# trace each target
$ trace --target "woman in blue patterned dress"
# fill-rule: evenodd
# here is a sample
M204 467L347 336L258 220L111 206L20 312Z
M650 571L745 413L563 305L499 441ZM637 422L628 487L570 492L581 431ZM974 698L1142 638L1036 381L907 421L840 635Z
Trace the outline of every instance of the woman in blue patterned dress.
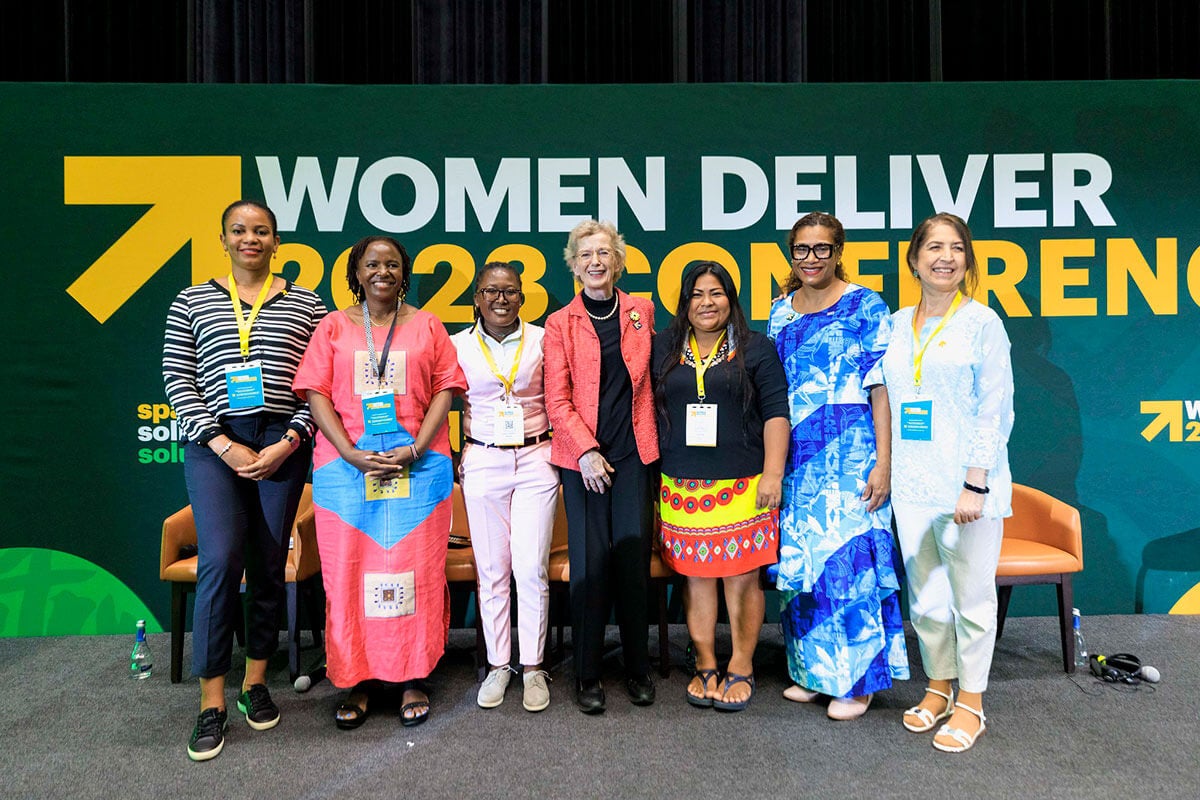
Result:
M814 211L796 222L787 241L793 269L784 296L772 306L768 334L774 339L788 379L791 439L780 517L780 558L775 586L781 591L781 616L789 673L793 683L783 694L795 702L811 702L829 696L828 717L838 720L854 719L866 712L874 693L909 675L899 602L888 496L890 491L890 410L879 364L890 338L889 310L877 293L845 280L841 259L845 238L843 225L832 215Z

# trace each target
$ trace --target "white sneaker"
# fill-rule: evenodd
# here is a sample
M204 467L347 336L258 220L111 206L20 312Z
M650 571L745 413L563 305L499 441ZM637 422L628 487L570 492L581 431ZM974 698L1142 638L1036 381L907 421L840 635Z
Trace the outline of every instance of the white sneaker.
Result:
M498 706L503 702L505 691L509 683L511 675L514 671L508 665L490 671L478 691L477 700L479 706L483 708L493 708Z
M550 679L547 672L542 670L523 673L524 692L523 697L523 706L527 711L536 712L544 710L550 703L550 695L547 684Z

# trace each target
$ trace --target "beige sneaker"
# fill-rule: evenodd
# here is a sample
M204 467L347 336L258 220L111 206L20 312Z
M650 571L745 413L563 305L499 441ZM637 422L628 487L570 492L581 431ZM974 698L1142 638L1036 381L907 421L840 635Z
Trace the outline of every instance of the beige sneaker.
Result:
M483 708L493 708L498 706L503 702L505 691L510 681L511 675L515 671L509 666L504 666L490 671L478 691L477 700L478 705Z
M547 684L550 679L547 672L542 670L523 673L524 692L523 697L523 706L527 711L536 712L544 710L550 703L550 695Z

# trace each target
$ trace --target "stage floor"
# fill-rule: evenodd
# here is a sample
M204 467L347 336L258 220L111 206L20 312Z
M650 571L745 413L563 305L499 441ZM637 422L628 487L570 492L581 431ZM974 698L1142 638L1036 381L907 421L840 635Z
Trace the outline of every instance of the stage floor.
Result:
M1069 676L1062 671L1054 618L1010 618L996 652L986 704L988 730L971 753L954 756L934 751L929 734L913 735L901 727L901 711L919 700L924 684L914 638L908 636L914 678L877 695L868 714L855 722L828 721L823 707L790 703L780 696L787 684L778 625L765 627L756 661L758 689L749 710L731 715L692 708L684 702L686 627L670 626L673 670L658 682L658 701L648 709L631 706L622 688L619 651L607 661L608 712L591 718L575 709L570 661L552 667L551 708L535 715L522 710L519 679L511 684L504 705L488 711L475 706L474 632L454 630L450 650L431 679L431 719L419 728L402 728L395 705L378 702L365 726L355 731L337 731L331 718L342 692L324 681L303 695L291 689L282 652L272 662L270 689L284 716L277 729L255 733L244 722L229 691L230 723L223 754L210 763L192 764L184 751L198 708L197 683L170 684L168 635L150 637L157 664L152 679L134 682L125 675L131 637L84 637L0 640L0 701L6 725L0 760L4 797L396 797L680 797L1045 798L1148 797L1160 800L1200 797L1197 743L1200 739L1200 616L1127 616L1085 617L1087 640L1093 652L1133 652L1163 673L1160 685L1131 687L1102 684L1086 672ZM319 650L303 653L306 665L320 660Z

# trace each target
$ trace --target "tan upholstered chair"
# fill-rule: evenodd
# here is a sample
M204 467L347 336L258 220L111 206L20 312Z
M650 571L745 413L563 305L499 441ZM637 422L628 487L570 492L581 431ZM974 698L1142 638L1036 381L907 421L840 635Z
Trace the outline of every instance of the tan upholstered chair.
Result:
M481 618L479 606L478 581L473 550L470 546L470 533L465 505L460 484L455 481L452 491L452 519L450 533L450 540L455 546L448 548L445 572L447 583L453 587L456 584L474 592L476 600L475 628L476 632L475 665L481 679L488 666L485 643L483 637Z
M164 519L160 553L160 579L170 582L172 591L170 681L178 684L182 679L182 657L188 594L194 591L197 578L196 531L192 509L190 505ZM299 675L299 625L300 585L320 574L320 561L316 543L311 484L306 484L297 513L292 534L292 541L285 569L289 672L291 681ZM312 633L316 643L320 644L322 623L314 622ZM323 621L323 607L313 617Z
M1080 516L1077 509L1043 492L1024 485L1014 484L1012 502L1013 516L1005 520L1003 540L996 579L999 603L997 639L1002 635L1013 585L1054 584L1057 588L1059 624L1064 670L1070 674L1075 671L1072 613L1073 599L1072 574L1083 570L1082 536Z

